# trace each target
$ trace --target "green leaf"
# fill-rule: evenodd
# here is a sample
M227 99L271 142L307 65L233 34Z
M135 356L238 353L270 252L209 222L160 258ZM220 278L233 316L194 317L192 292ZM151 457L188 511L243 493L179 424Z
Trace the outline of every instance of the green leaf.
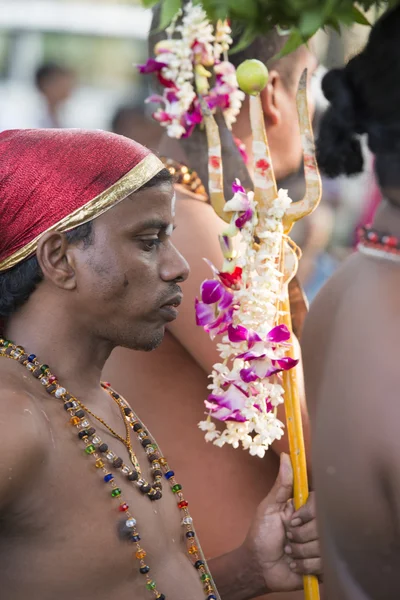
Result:
M182 4L182 0L163 0L161 9L160 22L159 26L158 31L164 30L171 22L180 9Z
M258 7L256 3L252 0L246 0L241 2L237 0L227 0L227 13L234 19L242 20L248 22L252 22L257 19L258 11Z
M354 22L363 25L368 26L372 26L372 25L363 12L360 10L355 6L353 6L352 11Z
M243 34L237 44L229 50L229 54L234 54L237 52L241 51L251 44L256 37L257 37L257 33L251 25L250 25L244 30Z
M300 19L298 28L301 36L305 38L314 35L323 24L325 19L323 12L319 9L304 12Z
M151 8L157 4L159 0L141 0L142 5L146 8Z
M334 29L340 36L341 32L340 24L337 18L333 17L331 17L327 20L326 24L330 27Z
M273 57L273 60L277 60L289 54L294 51L298 48L303 44L307 42L310 36L307 38L303 37L298 29L294 29L291 33L286 43L282 49L278 54Z

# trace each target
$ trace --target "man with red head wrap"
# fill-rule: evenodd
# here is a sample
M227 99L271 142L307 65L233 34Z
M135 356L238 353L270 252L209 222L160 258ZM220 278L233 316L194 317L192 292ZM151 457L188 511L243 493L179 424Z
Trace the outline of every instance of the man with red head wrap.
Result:
M138 350L151 350L161 343L166 323L175 319L182 296L179 285L188 277L188 265L172 244L175 197L169 174L155 156L137 143L112 134L71 130L29 130L4 132L0 136L0 316L2 320L0 346L0 561L0 590L6 600L108 600L113 597L123 600L152 598L178 600L219 599L211 572L223 590L223 598L243 600L261 591L300 587L301 579L284 555L287 535L292 542L292 557L299 558L299 570L320 570L319 559L302 562L301 557L318 556L315 521L303 513L304 527L291 526L292 472L285 457L276 486L260 508L246 542L234 552L206 564L189 511L186 495L156 442L128 404L107 384L100 384L102 367L116 345ZM179 436L179 415L174 415L164 424L172 436Z

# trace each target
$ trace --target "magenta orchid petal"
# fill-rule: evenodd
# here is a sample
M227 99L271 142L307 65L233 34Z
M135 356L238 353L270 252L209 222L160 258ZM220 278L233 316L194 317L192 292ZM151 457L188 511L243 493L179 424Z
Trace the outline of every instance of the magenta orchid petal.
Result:
M182 135L182 138L185 139L189 138L192 134L196 126L194 123L190 125L184 125L182 126L186 127L185 131Z
M165 92L165 96L166 100L170 103L177 102L179 99L174 89L167 89Z
M273 343L281 343L290 340L291 335L286 325L281 324L275 327L268 333L267 337L267 341Z
M230 414L224 417L220 417L219 421L220 420L223 421L246 422L247 419L240 413L241 412L237 410L235 411L234 411ZM213 416L217 418L215 414Z
M276 360L277 363L281 369L285 371L294 368L299 363L299 359L294 359L290 357L284 357L284 358Z
M144 74L148 74L161 71L161 70L167 66L167 64L156 60L157 59L149 58L145 64L136 66L138 67L139 73Z
M224 292L224 289L222 285L219 281L214 279L215 280L205 280L201 285L201 295L202 301L206 304L213 304L219 302L223 296Z
M265 377L269 378L270 377L277 374L282 372L282 368L281 368L278 366L271 366L271 368L266 372Z
M230 342L236 343L240 343L247 340L248 336L248 331L246 327L240 325L236 326L230 325L229 329L228 330L228 335Z
M185 116L187 124L191 126L199 124L203 121L203 117L201 113L194 111L191 113L187 113Z
M211 410L212 416L213 418L223 422L231 421L238 422L246 422L246 418L237 410L231 411L227 408L220 408L215 410Z
M219 309L224 310L228 309L232 304L234 299L234 295L223 287L222 284L220 284L223 290L222 296L220 300L218 305Z
M249 349L251 349L256 343L261 341L261 339L259 335L253 330L249 330L248 333L248 339L247 337L248 345Z
M232 184L232 190L235 195L238 192L245 194L246 194L245 188L240 184L240 182L238 183L239 180L236 180L236 182Z
M230 105L230 99L228 94L211 94L207 97L206 101L209 109L213 110L218 107L224 109L228 108Z
M201 302L196 298L195 303L196 325L204 327L209 326L215 319L215 314L213 309L211 306Z
M259 377L252 368L243 368L245 369L241 369L240 374L241 379L246 383L250 383L255 381L259 379Z
M164 111L160 109L158 110L152 114L152 117L157 121L161 123L170 123L172 120L171 116L165 111Z
M246 223L250 221L251 220L253 216L253 212L251 208L249 208L244 212L235 220L235 224L238 229L242 229Z
M257 354L250 351L246 352L238 355L237 357L246 361L255 361L263 359L267 355L263 354Z

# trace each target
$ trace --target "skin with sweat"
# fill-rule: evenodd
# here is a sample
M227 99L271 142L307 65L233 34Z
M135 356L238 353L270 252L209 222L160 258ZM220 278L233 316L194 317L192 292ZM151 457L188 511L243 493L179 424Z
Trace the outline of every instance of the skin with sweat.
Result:
M27 370L15 361L1 358L0 425L3 450L0 461L0 588L6 600L107 600L114 596L122 600L144 600L150 596L134 555L136 547L117 534L123 517L93 461L87 454L59 400L49 394ZM124 427L118 408L99 384L102 369L112 349L120 343L137 350L151 350L161 343L166 323L176 318L176 306L180 301L180 285L188 276L188 265L170 241L174 220L174 197L171 184L167 183L134 194L94 221L92 244L69 245L64 235L56 232L43 234L36 255L45 278L27 301L7 322L5 334L47 363L63 385L123 437ZM218 559L210 565L225 599L245 600L266 587L263 575L268 572L270 586L295 588L301 585L301 577L291 568L282 548L288 543L285 527L291 532L291 551L295 561L304 526L289 525L294 513L288 501L292 494L292 471L284 458L279 481L256 517L251 538L232 554ZM203 600L204 594L198 575L188 559L176 500L166 484L163 499L154 503L118 476L124 497L137 521L151 568L151 575L167 598ZM312 510L305 508L301 517L306 529L307 547L311 559L304 568L320 572L315 526L312 522ZM102 425L91 419L102 439L129 465L129 458L123 445L116 441ZM133 435L133 444L146 478L150 480L149 465L143 449ZM170 414L165 426L171 437L179 436L179 415ZM266 557L261 570L254 567L258 550Z
M168 327L163 344L152 354L135 353L123 348L115 349L104 370L104 378L112 383L126 398L134 403L144 420L151 428L173 464L180 478L189 490L188 496L207 557L213 557L231 550L242 543L256 507L269 492L277 475L279 463L279 452L288 450L287 436L261 459L249 456L248 452L227 447L221 449L204 442L204 434L196 427L204 414L204 400L207 396L208 376L211 372L213 364L220 361L215 344L201 328L195 326L194 299L199 293L201 282L210 277L211 271L202 258L207 258L218 267L223 266L218 238L225 225L215 214L210 205L178 193L176 222L178 226L173 240L191 266L191 275L183 287L185 295L178 320ZM298 81L304 68L308 68L310 79L317 66L316 58L304 47L297 51L295 60L288 58L284 59L279 70L271 70L268 85L261 95L266 125L276 177L281 178L300 167L302 152L295 99ZM245 143L251 160L252 144L248 103L244 104L233 132ZM275 597L281 600L296 600L302 597L300 593L286 593ZM171 143L169 139L164 142L160 154L170 156ZM306 437L308 437L306 408L303 404L303 414ZM282 72L290 73L290 85L283 79Z

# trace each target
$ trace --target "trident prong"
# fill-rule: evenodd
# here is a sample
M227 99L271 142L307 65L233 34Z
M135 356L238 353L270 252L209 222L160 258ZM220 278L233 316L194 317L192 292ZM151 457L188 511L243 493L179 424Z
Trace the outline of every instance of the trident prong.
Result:
M283 218L283 222L285 233L289 233L295 222L312 213L317 207L321 199L322 193L322 184L316 159L314 138L309 111L307 95L307 69L305 69L302 74L299 84L296 100L302 143L303 148L304 168L306 187L306 193L302 200L291 205L286 212Z

